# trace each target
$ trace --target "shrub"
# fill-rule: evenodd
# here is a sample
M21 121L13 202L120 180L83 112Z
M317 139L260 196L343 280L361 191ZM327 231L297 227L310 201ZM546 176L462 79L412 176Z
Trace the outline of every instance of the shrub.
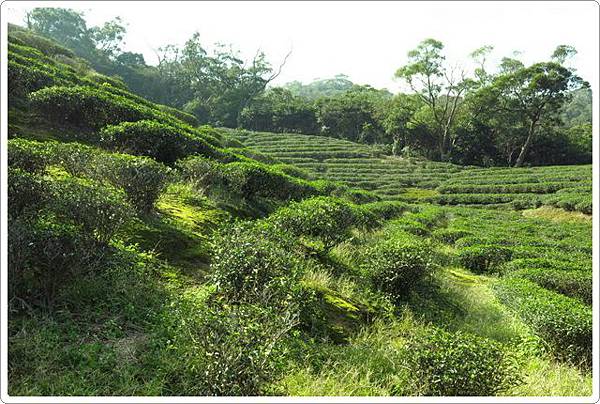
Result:
M592 272L588 271L574 270L570 271L546 269L547 268L528 268L512 272L511 276L528 280L547 289L555 291L564 295L578 299L591 306L593 289L592 280Z
M239 195L245 199L252 199L256 197L261 197L272 198L280 200L297 200L315 193L314 187L309 183L289 176L260 163L240 162L233 162L222 166L222 172L227 181L228 186L230 191Z
M55 87L42 88L31 94L30 98L33 108L48 119L59 124L65 123L93 129L99 129L107 125L130 121L136 121L152 117L150 111L130 101L123 97L103 92L90 87L77 86L73 87Z
M48 56L55 56L60 55L72 58L75 56L72 51L51 40L39 35L37 35L32 32L23 30L9 32L9 41L12 43L15 39L22 44L36 49Z
M50 197L51 193L48 182L41 177L22 170L18 168L9 167L8 172L8 211L9 217L16 217L21 215L27 210L37 211L43 207Z
M421 241L414 241L395 237L390 239L386 239L368 248L365 252L362 267L368 277L376 288L395 298L400 298L404 296L420 281L431 273L435 267L435 258L436 254L431 244Z
M38 142L15 139L16 152L13 158L14 164L39 171L46 165L57 165L73 176L86 177L102 183L107 183L125 191L127 200L141 212L146 213L152 209L153 205L170 178L170 172L169 168L149 158L105 152L96 148L76 143L46 142ZM26 160L30 155L30 162Z
M11 287L9 294L20 298L31 304L52 305L57 291L61 284L68 281L74 272L92 269L96 260L95 254L99 251L97 246L76 225L59 222L45 215L27 218L21 218L11 221L9 228L8 246L9 250L9 279Z
M123 195L114 189L87 181L83 182L73 178L67 178L53 181L52 186L52 197L48 206L63 222L70 222L74 225L81 228L84 233L102 242L107 242L131 216L130 206L126 203Z
M470 270L476 273L485 273L497 270L501 264L510 260L512 256L512 250L504 247L492 245L474 245L459 249L458 255L461 265Z
M366 211L367 211L375 216L378 220L383 221L392 219L402 215L406 211L410 210L410 206L404 202L386 201L376 202L366 203L358 207Z
M153 208L155 202L170 179L170 170L163 165L149 158L115 154L105 154L96 162L99 175L115 186L124 190L130 203L141 213L149 213Z
M48 164L49 158L49 151L47 146L43 143L35 142L17 138L8 140L8 164L10 167L22 169L29 172L36 173L43 172Z
M175 317L170 310L161 323L170 325L164 338L169 349L161 350L168 353L165 364L169 372L166 376L166 386L171 391L202 396L241 396L265 394L267 386L281 376L288 354L286 348L290 332L297 322L297 317L288 313L274 310L260 306L246 304L236 305L225 305L211 304L198 307L192 304L178 304L176 312L183 314Z
M591 271L592 267L591 262L587 263L582 263L575 261L566 261L548 258L518 258L503 264L502 268L504 272L509 272L524 269L538 269L536 268L552 270L575 271Z
M201 139L197 138L182 132L171 126L148 120L142 120L135 122L124 122L118 125L106 126L100 133L101 144L110 149L124 153L147 156L170 166L178 159L195 154L214 156L214 149Z
M517 313L526 324L530 325L539 336L546 341L551 350L558 359L565 360L577 365L591 366L592 358L592 313L591 308L574 299L545 289L525 279L509 278L501 281L494 285L494 289L500 301Z
M55 84L56 79L53 75L43 71L33 66L29 66L18 63L9 58L8 65L9 98L12 102L14 98L22 97L30 92Z
M297 284L300 276L298 259L292 254L290 243L284 234L276 232L271 226L260 224L238 224L230 227L226 227L215 236L213 255L211 260L212 280L216 286L218 291L230 301L236 303L257 303L269 306L283 307L292 303L292 291Z
M273 164L272 168L276 169L290 176L306 180L312 180L313 176L305 170L290 164Z
M322 242L325 250L329 250L336 244L348 238L352 227L357 225L357 213L352 205L340 199L329 197L316 197L298 202L292 203L286 207L280 209L269 217L268 221L281 231L297 237L304 236L318 239Z
M461 332L451 333L436 328L426 333L420 333L418 338L411 341L408 348L413 355L412 361L419 378L424 382L426 390L424 395L439 396L491 396L506 390L519 383L517 362L515 357L511 355L510 351L498 342L471 334Z
M433 237L445 243L449 244L453 244L459 239L469 236L473 235L471 232L463 230L457 229L445 228L436 229L433 233Z
M358 204L365 204L370 203L379 202L381 198L372 192L366 190L356 189L347 189L336 192L333 192L332 195L346 199L353 203Z

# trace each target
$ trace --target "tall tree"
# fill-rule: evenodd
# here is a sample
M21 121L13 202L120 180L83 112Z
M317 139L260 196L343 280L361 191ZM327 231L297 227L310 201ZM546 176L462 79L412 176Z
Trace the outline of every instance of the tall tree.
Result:
M559 115L565 103L570 99L573 90L586 84L570 70L555 62L536 63L529 67L523 67L498 75L489 87L484 88L481 93L490 112L506 115L513 118L517 117L524 129L524 137L521 141L519 153L514 165L516 167L522 166L539 128L543 124L551 122L558 124L559 120Z
M444 47L442 42L430 38L423 41L413 50L408 53L409 63L397 70L396 76L406 81L410 87L422 100L430 111L433 122L434 135L436 139L440 159L447 160L452 149L453 142L451 129L458 111L463 93L473 84L472 80L467 80L463 71L447 66L442 52Z

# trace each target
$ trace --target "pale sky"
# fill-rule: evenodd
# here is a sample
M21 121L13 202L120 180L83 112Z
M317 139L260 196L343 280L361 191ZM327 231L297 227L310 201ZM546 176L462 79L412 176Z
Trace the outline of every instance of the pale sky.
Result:
M599 51L599 23L600 5L593 0L583 1L528 2L450 2L373 2L157 2L43 2L7 1L2 4L2 11L7 12L8 21L22 24L25 11L35 7L64 7L84 11L88 26L97 25L119 15L128 25L125 50L143 53L147 63L156 64L154 49L167 44L183 44L195 31L199 31L205 48L210 48L214 42L231 43L247 57L253 56L258 48L264 51L273 65L278 65L291 48L292 53L276 84L297 80L308 82L316 78L328 78L340 73L347 74L352 81L396 92L402 87L393 77L395 71L407 61L406 54L422 40L430 37L443 41L448 61L466 63L470 52L483 45L489 44L496 47L489 62L491 68L502 56L510 56L514 50L522 52L520 58L527 64L547 59L558 44L574 45L579 53L570 64L595 88L597 84Z

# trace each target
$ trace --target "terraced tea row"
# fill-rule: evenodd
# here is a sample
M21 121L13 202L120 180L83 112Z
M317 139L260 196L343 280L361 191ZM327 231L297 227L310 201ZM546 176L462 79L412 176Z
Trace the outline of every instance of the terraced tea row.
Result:
M286 163L298 166L317 178L336 181L371 191L386 200L415 200L413 188L435 190L426 194L426 201L443 205L476 205L490 207L525 208L538 207L545 204L591 214L591 166L557 166L525 168L487 168L465 167L452 164L389 156L384 155L381 149L347 141L319 136L292 134L256 133L245 131L231 131L233 135L247 146Z

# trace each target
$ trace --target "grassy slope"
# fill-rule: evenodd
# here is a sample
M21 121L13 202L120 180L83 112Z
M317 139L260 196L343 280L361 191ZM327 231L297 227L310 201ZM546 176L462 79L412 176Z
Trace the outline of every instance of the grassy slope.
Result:
M131 254L138 264L129 271L114 271L101 278L84 277L64 292L70 299L63 311L51 313L26 308L11 315L10 355L20 360L11 361L9 376L10 394L138 395L181 394L170 379L179 369L169 367L173 362L167 341L163 341L162 328L168 317L185 319L184 307L202 305L212 288L204 282L209 270L210 234L223 222L236 215L183 184L171 184L161 196L152 215L133 221L119 236L123 243L138 247L116 246L124 253ZM507 393L513 395L587 395L591 393L591 377L570 366L557 363L539 351L539 342L528 327L496 300L490 288L497 278L471 273L452 259L457 247L445 245L444 252L449 258L429 282L413 292L399 308L394 308L385 297L365 286L358 274L360 269L354 255L356 249L383 236L386 228L374 233L355 232L352 241L338 245L320 265L305 274L302 282L318 293L327 333L334 341L321 341L298 349L301 353L290 364L285 377L269 386L272 394L307 395L389 395L418 394L421 387L403 366L403 347L412 335L433 325L450 330L466 331L508 344L522 356L522 384ZM311 138L309 142L319 141L319 146L308 152L318 153L321 160L301 161L307 151L304 143L298 149L274 155L282 160L310 169L318 176L325 164L331 178L355 185L378 181L378 192L383 198L401 196L408 200L418 201L438 195L434 188L464 168L451 165L383 157L370 158L374 150L346 142L322 138ZM24 136L40 140L54 138L60 131L26 113L12 110L10 120ZM565 215L548 214L547 210L528 214L540 220L560 220ZM258 148L268 154L279 146L270 139L284 136L266 134L265 143L273 146ZM406 180L400 188L396 184L396 179L404 174ZM462 218L452 216L447 227Z

